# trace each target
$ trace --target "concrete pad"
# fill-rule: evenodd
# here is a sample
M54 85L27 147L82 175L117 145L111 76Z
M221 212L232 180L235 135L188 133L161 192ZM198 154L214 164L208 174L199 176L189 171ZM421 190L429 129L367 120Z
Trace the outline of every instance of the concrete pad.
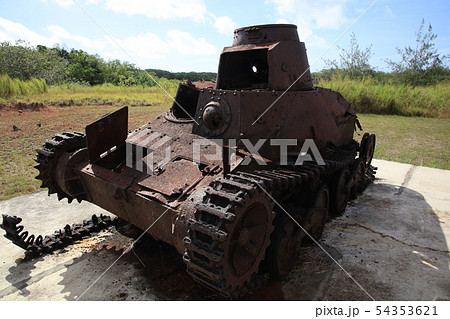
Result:
M314 244L303 248L294 270L284 282L269 281L268 285L245 297L251 300L371 300L419 300L450 299L449 243L450 239L450 171L434 169L378 160L374 160L374 165L379 167L376 181L356 200L349 204L344 215L327 223L323 238L319 241L320 247ZM23 251L1 236L0 241L0 300L121 300L219 300L223 298L197 284L187 275L180 255L172 247L148 239L128 253L122 253L132 239L110 229L75 244L62 251L30 261L22 262ZM89 203L71 204L40 192L0 202L0 213L23 216L25 227L38 234L48 234L68 223L74 223L104 211Z
M401 300L430 300L439 299L450 300L449 242L450 236L450 208L449 201L450 171L440 170L378 160L374 160L374 165L379 167L376 182L372 185L356 200L350 203L344 215L328 223L320 243L358 284L354 281L328 257L326 253L316 246L306 251L283 287L284 294L287 299L318 300ZM307 296L298 293L312 280L312 285L318 277L320 285ZM305 268L305 260L312 264ZM437 184L432 182L439 178Z

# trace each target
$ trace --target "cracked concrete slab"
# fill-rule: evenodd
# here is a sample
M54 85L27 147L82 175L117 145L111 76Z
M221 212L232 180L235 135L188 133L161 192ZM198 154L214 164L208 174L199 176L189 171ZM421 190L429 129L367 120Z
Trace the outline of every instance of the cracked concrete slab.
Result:
M449 268L450 226L450 171L434 169L378 160L374 160L374 165L379 167L376 181L357 200L350 202L343 216L328 222L319 246L314 245L303 247L293 272L282 283L270 280L266 286L245 297L251 300L368 300L419 300L450 299L450 272ZM125 254L97 281L100 275L121 256L130 238L110 229L58 252L30 261L22 261L23 251L0 237L0 300L75 300L79 298L83 300L219 300L223 298L196 284L187 274L180 255L170 246L148 239L131 251ZM77 222L104 211L88 203L70 205L56 200L56 196L47 197L45 191L0 202L0 213L23 216L25 227L36 233L50 233L68 223Z

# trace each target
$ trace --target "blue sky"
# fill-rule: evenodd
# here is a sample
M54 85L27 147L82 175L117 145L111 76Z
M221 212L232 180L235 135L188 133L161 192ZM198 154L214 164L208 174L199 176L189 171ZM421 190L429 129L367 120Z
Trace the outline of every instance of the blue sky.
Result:
M103 32L73 0L0 0L0 41L24 40L33 45L40 44L52 46L58 43L68 48L82 49L92 54L98 54L105 59L119 59L135 63L142 68L155 68L173 71L217 71L218 57L223 47L231 45L233 29L244 26L273 23L292 23L297 25L300 39L306 43L310 63L313 71L321 70L324 66L323 59L339 59L339 50L336 46L322 56L322 54L374 0L268 0L262 1L208 0L75 0L129 55L128 56ZM399 60L395 48L415 45L415 33L424 17L426 24L430 23L438 36L436 46L442 54L450 54L450 0L379 0L336 44L343 49L349 45L350 32L354 32L361 48L372 46L371 65L380 70L388 70L384 59Z

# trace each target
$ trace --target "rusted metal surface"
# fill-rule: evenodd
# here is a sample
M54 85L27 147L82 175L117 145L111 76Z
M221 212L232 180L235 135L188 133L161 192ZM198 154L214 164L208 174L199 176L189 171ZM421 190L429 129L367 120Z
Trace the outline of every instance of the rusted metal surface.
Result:
M186 191L188 187L192 186L202 179L202 173L199 167L195 162L184 159L179 159L179 160L167 163L164 167L164 171L160 175L155 175L149 176L140 182L138 184L168 196L179 195Z
M194 81L196 82L192 82L192 83L195 87L199 89L210 88L215 88L216 84L216 82L214 81Z
M353 138L357 115L349 104L338 92L313 86L308 67L305 44L299 40L296 25L266 25L236 29L232 47L224 48L220 58L217 82L181 83L171 109L134 131L127 133L127 108L120 109L87 126L87 150L84 137L76 134L56 136L39 150L38 167L43 185L63 198L91 201L145 231L155 238L175 246L186 263L188 272L199 282L226 296L237 297L265 282L259 271L281 279L289 273L304 238L308 235L317 240L322 233L328 214L337 215L344 211L349 197L358 195L374 177L375 169L370 165L375 145L375 135L365 135L360 146ZM307 140L313 140L324 161L320 164L311 160L296 166L296 159ZM287 152L288 162L283 164L279 145L270 141L283 139L294 141ZM260 143L257 152L248 149L248 145ZM278 204L286 207L293 219L287 217ZM234 151L237 161L230 161Z
M22 225L18 225L23 220L19 217L2 214L3 221L0 227L6 232L5 237L10 240L16 245L27 251L26 252L25 259L29 259L61 249L68 246L78 240L88 237L92 234L96 233L116 223L116 219L111 219L111 217L102 215L99 216L93 215L91 219L83 221L81 224L66 225L62 230L56 230L54 234L45 236L30 234L26 231Z
M112 148L121 144L125 141L128 131L128 107L124 107L116 111L106 115L100 119L86 126L86 133L89 156L89 160L92 161L99 159L102 154L108 151Z

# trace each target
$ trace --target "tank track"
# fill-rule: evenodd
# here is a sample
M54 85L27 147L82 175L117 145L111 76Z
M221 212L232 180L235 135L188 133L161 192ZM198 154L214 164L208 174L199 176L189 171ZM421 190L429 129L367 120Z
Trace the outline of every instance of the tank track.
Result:
M224 226L232 223L236 220L235 207L239 206L247 194L255 194L258 189L269 194L278 202L282 202L293 194L297 190L302 187L306 187L312 190L318 189L322 182L330 178L341 169L350 168L355 160L356 152L352 151L338 151L331 158L325 161L326 165L320 166L314 163L305 163L301 166L253 171L251 173L239 172L229 174L212 182L205 191L205 195L202 202L196 205L195 218L188 220L189 235L183 239L186 249L183 259L187 266L187 272L198 282L218 293L226 297L237 298L262 285L266 280L257 273L257 269L240 284L235 286L227 284L224 268L228 266L224 263L225 252L222 246L230 234ZM365 170L364 179L365 187L374 180L376 168L371 166ZM306 214L301 221L304 225L309 216Z
M61 134L56 134L51 140L46 140L42 148L36 149L37 157L35 160L38 164L34 167L40 172L35 178L42 181L40 188L48 188L48 195L57 193L58 200L61 200L66 197L70 203L76 198L79 203L84 199L86 195L84 192L80 192L73 197L62 190L58 185L54 179L56 175L56 166L61 155L65 152L73 152L79 149L86 147L86 141L85 134L76 132L66 132ZM67 181L69 188L72 184L74 189L80 189L77 184L81 183L77 174L73 174Z
M111 219L113 218L101 214L100 216L93 215L90 220L85 220L80 224L67 225L62 229L55 231L53 235L41 236L29 235L28 231L24 231L24 226L18 225L22 220L22 218L15 216L11 216L3 214L3 222L0 226L6 233L4 236L16 245L25 250L25 260L29 260L52 252L66 247L78 240L91 237L100 231L116 224L117 218Z
M184 242L186 249L183 259L187 266L187 271L195 280L226 297L235 297L262 284L264 280L254 276L257 271L258 262L240 284L234 286L226 283L225 276L227 266L225 262L227 249L225 245L231 235L230 227L239 217L240 209L248 198L264 196L260 187L271 193L273 186L272 180L265 178L258 178L255 183L253 176L229 174L225 177L217 179L211 183L209 188L205 190L205 195L202 203L196 204L195 219L189 219L187 223L190 235L184 238ZM264 247L257 258L262 261L266 247ZM272 222L273 217L270 221L270 227Z

